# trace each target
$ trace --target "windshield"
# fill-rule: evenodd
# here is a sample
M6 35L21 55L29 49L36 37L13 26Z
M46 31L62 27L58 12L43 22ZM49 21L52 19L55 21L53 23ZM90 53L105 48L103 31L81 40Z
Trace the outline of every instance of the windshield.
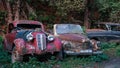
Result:
M120 25L109 25L110 29L114 31L120 31Z
M31 24L18 24L17 27L19 27L23 29L32 29L41 28L41 25Z
M72 33L76 33L80 34L84 32L83 31L80 25L70 24L59 24L57 25L56 26L56 30L57 34Z

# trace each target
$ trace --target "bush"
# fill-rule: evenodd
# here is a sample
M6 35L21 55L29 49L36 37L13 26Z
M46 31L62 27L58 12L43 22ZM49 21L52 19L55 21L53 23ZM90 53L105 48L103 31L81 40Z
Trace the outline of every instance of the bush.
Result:
M114 48L118 46L116 43L101 43L101 49L106 50L104 49Z
M1 35L0 38L0 44L2 44L3 39Z
M108 58L110 57L106 54L99 54L101 55L90 56L90 58L92 61L99 62L106 60L110 59Z

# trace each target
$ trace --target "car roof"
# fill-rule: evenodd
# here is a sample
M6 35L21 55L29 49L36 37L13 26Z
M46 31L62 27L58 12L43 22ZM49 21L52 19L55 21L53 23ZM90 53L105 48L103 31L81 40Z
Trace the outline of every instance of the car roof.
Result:
M59 23L61 24L54 24L57 25L78 25L80 24L76 24L66 23L63 24Z
M13 22L14 27L18 26L16 25L19 24L33 24L38 25L42 25L42 23L38 21L28 20L18 20Z
M102 24L113 25L120 25L120 23L116 23L110 22L99 22L94 24Z

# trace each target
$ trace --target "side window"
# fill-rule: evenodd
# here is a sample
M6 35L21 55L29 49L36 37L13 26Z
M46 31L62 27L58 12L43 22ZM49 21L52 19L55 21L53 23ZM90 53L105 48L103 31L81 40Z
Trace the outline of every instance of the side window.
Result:
M102 24L100 25L101 29L107 30L106 26L104 25L106 24Z
M8 31L9 33L13 30L14 26L11 22L8 27Z
M98 24L97 23L96 28L101 29L107 30L106 29L106 28L105 24Z

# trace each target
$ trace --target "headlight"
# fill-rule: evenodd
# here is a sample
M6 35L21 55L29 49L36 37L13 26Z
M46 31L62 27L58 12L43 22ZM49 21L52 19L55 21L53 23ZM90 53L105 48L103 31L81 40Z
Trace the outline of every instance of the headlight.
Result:
M33 36L30 32L26 37L27 41L29 41L33 40Z
M87 39L82 39L82 42L85 42L90 41L89 38L85 38Z
M86 42L86 39L82 39L82 42Z
M52 35L50 35L46 38L50 41L53 41L54 40L54 36Z

